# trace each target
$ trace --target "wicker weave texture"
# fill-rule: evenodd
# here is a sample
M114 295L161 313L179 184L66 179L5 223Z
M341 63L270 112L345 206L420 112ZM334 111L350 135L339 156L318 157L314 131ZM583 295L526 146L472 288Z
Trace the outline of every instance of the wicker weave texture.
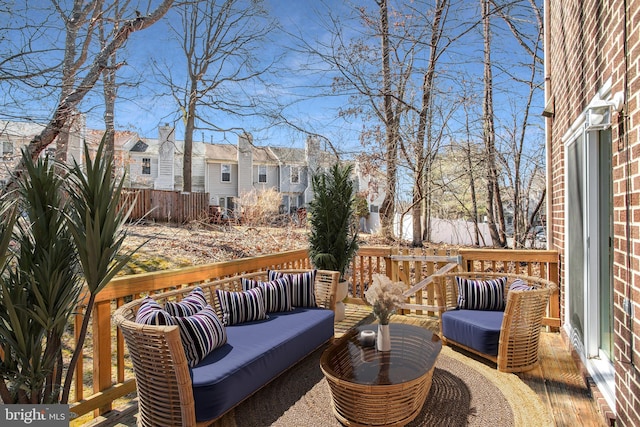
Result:
M139 401L139 424L143 426L192 426L196 424L192 389L188 366L177 326L147 326L134 323L138 300L121 307L114 315L115 322L120 328L127 344L134 370Z
M442 336L444 342L453 344L493 361L497 364L497 369L504 372L520 372L532 369L539 363L538 354L542 321L547 311L550 293L557 288L556 283L543 279L529 276L509 274L473 272L459 272L436 276L435 283L436 298L441 312L455 308L457 303L458 291L455 278L461 277L473 280L480 280L493 279L500 277L507 277L507 285L505 290L507 301L501 328L497 357L481 353L473 349ZM516 279L522 280L529 286L534 290L525 290L509 291L509 286Z
M381 368L378 384L361 384L352 379L354 369L370 360L367 356L375 358L385 357L383 352L378 352L372 348L361 348L359 354L354 355L352 345L348 345L348 341L353 341L354 331L352 330L325 351L321 359L321 367L331 391L333 413L344 426L403 426L412 421L420 413L430 389L437 356L442 346L438 343L431 346L425 344L425 340L419 337L412 337L406 334L399 337L391 336L391 347L402 345L405 353L404 369L416 372L416 378L395 384L391 384L385 378L384 368ZM390 367L390 362L382 362L381 367Z
M136 314L142 299L137 299L118 308L114 314L114 322L121 330L133 365L139 401L139 425L152 427L167 426L184 426L207 425L216 420L196 424L192 386L189 369L177 326L160 326L142 325L135 322ZM234 291L242 290L241 277L267 281L266 272L259 272L198 284L203 289L209 304L221 315L219 305L215 293L216 288ZM339 272L318 270L316 276L316 298L319 306L326 308L335 309L335 294L339 278ZM162 305L165 301L180 300L190 293L194 286L152 295ZM295 273L304 272L309 270L281 270L286 272Z

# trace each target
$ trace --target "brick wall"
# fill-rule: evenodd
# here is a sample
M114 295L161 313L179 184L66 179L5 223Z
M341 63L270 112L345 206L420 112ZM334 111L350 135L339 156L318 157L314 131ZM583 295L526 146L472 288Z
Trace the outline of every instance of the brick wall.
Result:
M638 136L640 129L640 77L637 72L640 65L640 0L552 0L545 3L549 6L547 28L548 96L554 96L555 116L547 121L551 160L550 164L548 200L550 204L551 234L550 244L561 253L560 264L564 266L565 232L564 214L565 208L565 173L563 136L584 111L588 103L610 77L612 82L612 93L627 90L626 114L613 114L612 149L614 256L614 327L615 333L614 352L616 376L616 411L618 424L625 426L640 425L640 325L640 173L639 169L640 147ZM634 306L634 316L631 320L622 309L623 299L630 296ZM627 63L624 55L625 21L628 47ZM561 283L561 295L565 295L565 286ZM626 19L624 8L625 2L627 6Z

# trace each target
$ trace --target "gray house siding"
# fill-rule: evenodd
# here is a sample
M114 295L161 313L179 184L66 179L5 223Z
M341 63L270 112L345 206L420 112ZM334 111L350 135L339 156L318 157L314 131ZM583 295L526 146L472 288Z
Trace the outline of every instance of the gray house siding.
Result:
M256 190L261 191L269 189L274 189L279 192L279 183L278 179L279 175L277 166L275 165L253 165L252 169L252 188ZM262 166L266 167L266 182L260 182L260 170Z
M219 206L226 205L224 202L220 203L220 199L236 198L239 196L238 191L238 165L230 162L221 162L207 162L207 187L209 194L210 204ZM226 164L231 166L230 182L222 182L222 164Z
M145 153L130 153L128 178L129 176L129 186L135 188L154 189L154 183L158 176L158 157L151 154ZM144 159L148 159L150 163L150 169L148 174L142 172L147 172L145 167L148 162Z

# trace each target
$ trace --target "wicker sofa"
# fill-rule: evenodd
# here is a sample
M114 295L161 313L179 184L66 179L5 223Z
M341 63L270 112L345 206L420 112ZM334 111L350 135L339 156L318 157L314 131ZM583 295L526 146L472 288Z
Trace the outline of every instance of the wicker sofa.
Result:
M459 272L435 276L434 282L436 295L440 312L440 334L444 343L454 345L481 356L497 364L497 369L506 372L520 372L532 369L538 364L538 351L542 322L548 305L550 294L557 287L554 283L544 279L529 276L498 273L481 273ZM481 305L494 306L489 309L469 309L465 304L464 298L475 298L465 295L461 300L459 291L466 288L458 286L461 279L463 284L472 281L492 282L504 281L504 300L498 301L485 300Z
M280 374L332 338L334 334L335 295L340 273L331 271L316 270L315 283L315 296L317 307L297 307L291 311L268 313L268 319L225 326L226 343L209 354L194 367L189 366L178 326L144 325L136 322L136 315L143 299L136 300L122 306L114 314L115 322L121 330L128 348L135 374L139 401L139 424L146 426L180 426L209 425ZM223 312L215 292L219 289L236 292L242 291L241 279L268 281L267 272L256 272L197 285L205 292L208 302L223 319ZM180 301L188 297L195 286L151 296L159 304ZM310 270L285 270L286 274L300 274Z

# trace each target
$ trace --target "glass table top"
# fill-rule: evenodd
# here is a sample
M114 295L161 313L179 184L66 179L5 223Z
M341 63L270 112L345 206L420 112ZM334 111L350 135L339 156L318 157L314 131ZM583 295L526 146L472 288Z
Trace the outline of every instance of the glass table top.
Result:
M391 350L383 352L376 349L375 340L372 346L364 345L360 338L360 332L366 330L377 331L377 325L367 325L352 329L339 339L325 351L321 359L321 367L329 374L341 380L364 385L394 385L410 381L420 377L433 368L442 345L439 337L426 329L416 326L398 323L390 323Z

